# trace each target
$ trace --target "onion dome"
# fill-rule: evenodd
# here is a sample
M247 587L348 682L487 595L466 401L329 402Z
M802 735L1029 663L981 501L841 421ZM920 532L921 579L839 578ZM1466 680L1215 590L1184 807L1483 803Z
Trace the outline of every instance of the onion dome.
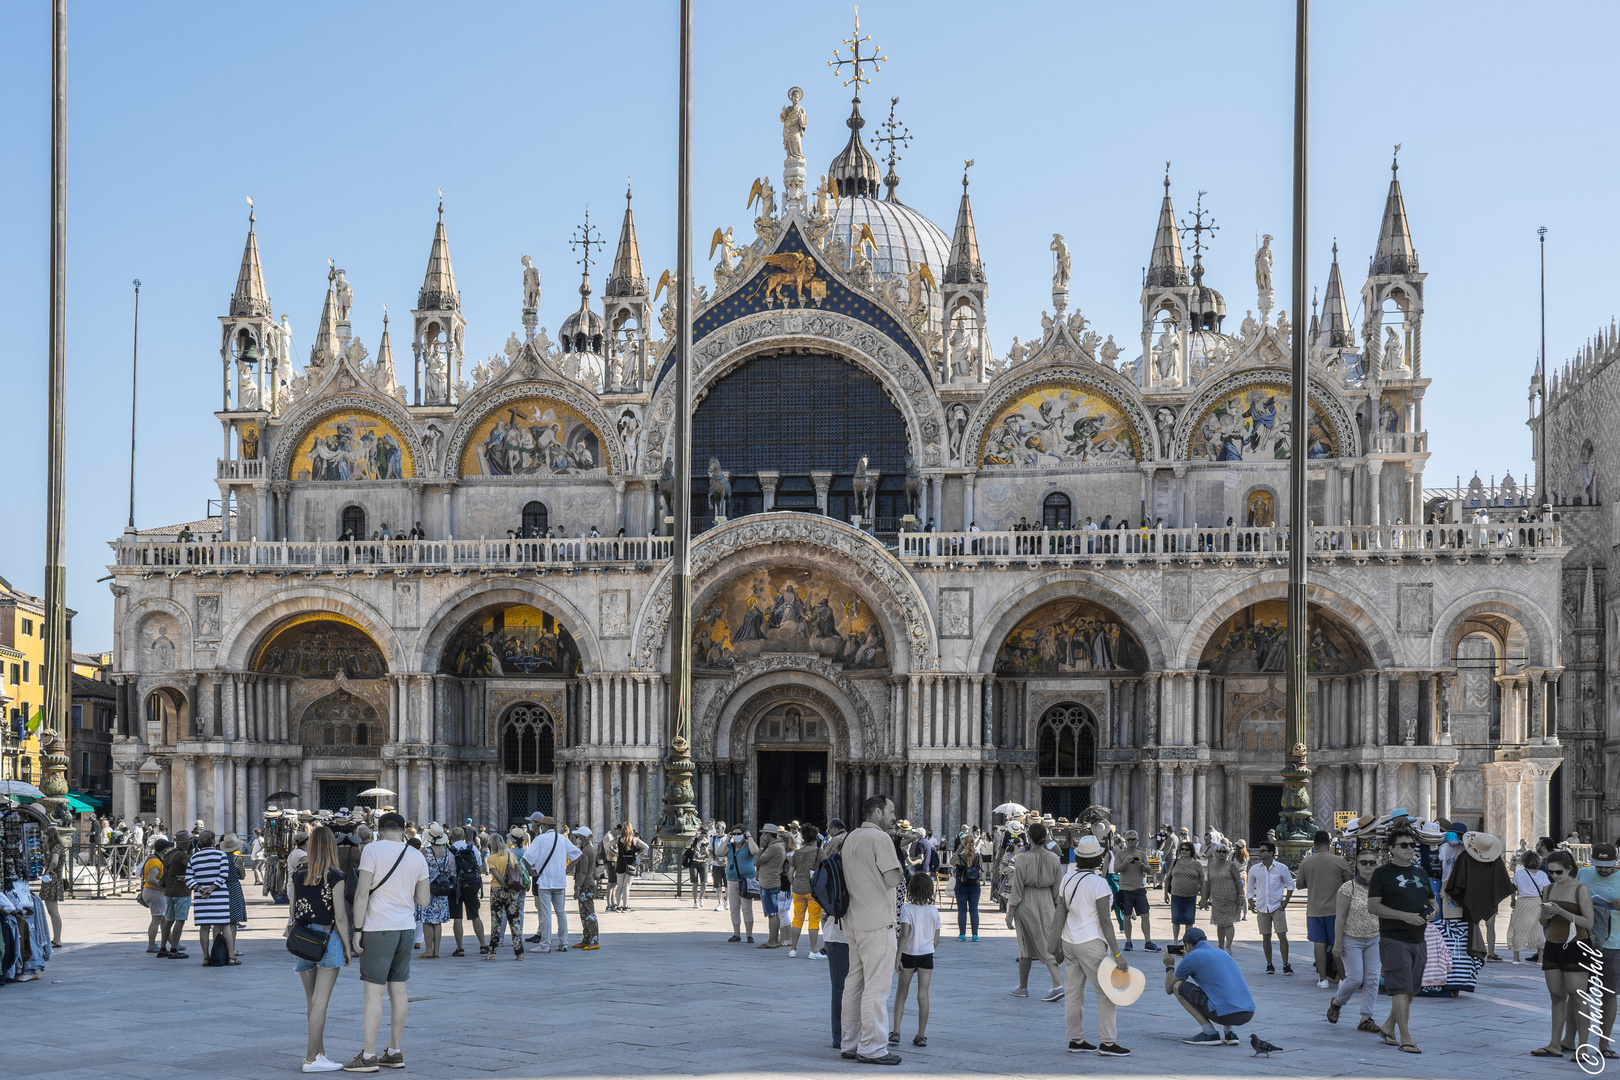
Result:
M564 353L603 353L605 333L605 320L590 307L591 288L588 273L582 275L582 282L579 288L581 299L581 307L562 321L559 334L559 343Z
M853 196L877 197L882 177L878 162L865 146L860 133L865 123L859 109L860 99L857 94L853 99L851 116L845 121L851 130L849 140L844 149L832 160L827 176L835 183L840 200Z

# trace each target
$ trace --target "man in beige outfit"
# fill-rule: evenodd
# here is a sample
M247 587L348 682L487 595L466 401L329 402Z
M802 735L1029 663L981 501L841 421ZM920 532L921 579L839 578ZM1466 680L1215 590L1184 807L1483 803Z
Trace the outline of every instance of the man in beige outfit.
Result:
M840 853L850 907L839 924L849 943L849 970L845 983L842 1007L842 1057L871 1064L898 1065L902 1059L888 1050L890 1019L888 999L897 956L896 919L896 891L904 877L891 834L897 818L893 802L885 796L873 796L863 803L863 825L846 835Z

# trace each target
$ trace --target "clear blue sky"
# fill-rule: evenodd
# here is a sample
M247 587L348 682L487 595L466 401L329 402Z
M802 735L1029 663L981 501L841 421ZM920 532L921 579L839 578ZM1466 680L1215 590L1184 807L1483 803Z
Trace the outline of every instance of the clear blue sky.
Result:
M332 257L354 285L356 331L374 352L385 302L403 333L426 263L438 187L445 190L447 226L474 357L491 355L520 324L520 254L532 254L545 279L541 323L553 329L577 303L577 269L565 242L587 206L612 243L626 174L634 174L639 231L651 277L674 261L676 4L112 4L69 0L69 598L82 651L111 644L110 596L96 581L126 517L131 278L143 280L138 526L202 517L220 444L218 325L234 283L246 224L244 195L255 196L267 288L307 356ZM1172 159L1178 213L1204 188L1218 225L1205 280L1225 293L1234 326L1253 303L1254 234L1275 233L1280 305L1289 279L1292 3L1014 4L867 2L862 25L890 57L865 96L874 123L894 94L916 139L901 165L901 197L950 230L963 158L973 157L975 213L991 286L990 327L997 349L1036 333L1049 296L1050 233L1063 231L1074 253L1071 301L1120 342L1137 340L1140 272L1149 255L1165 158ZM1403 143L1401 179L1427 283L1428 485L1529 467L1525 389L1537 349L1536 226L1548 226L1548 353L1561 361L1612 315L1610 244L1596 242L1613 209L1615 158L1607 117L1620 77L1605 57L1620 33L1620 4L1316 4L1313 39L1311 279L1324 283L1335 236L1353 306L1377 235L1392 143ZM34 592L42 586L49 177L49 4L0 8L7 63L0 67L0 223L5 239L0 281L11 323L0 336L0 425L9 449L0 574ZM729 224L752 237L744 202L754 176L780 176L779 111L790 84L804 87L813 175L843 146L849 95L824 64L850 26L850 7L699 1L696 29L695 235Z

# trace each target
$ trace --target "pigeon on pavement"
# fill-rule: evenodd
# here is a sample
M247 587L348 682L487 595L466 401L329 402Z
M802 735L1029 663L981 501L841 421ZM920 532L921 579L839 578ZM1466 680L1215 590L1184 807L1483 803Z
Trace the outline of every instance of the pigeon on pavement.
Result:
M1250 1044L1254 1052L1254 1056L1268 1056L1274 1052L1281 1052L1283 1048L1270 1043L1262 1039L1256 1034L1251 1033Z

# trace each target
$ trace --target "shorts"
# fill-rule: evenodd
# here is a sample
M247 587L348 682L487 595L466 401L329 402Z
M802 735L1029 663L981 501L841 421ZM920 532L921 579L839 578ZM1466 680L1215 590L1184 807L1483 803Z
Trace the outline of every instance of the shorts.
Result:
M1171 915L1171 920L1173 924L1190 925L1196 922L1197 896L1172 896L1170 901Z
M1257 929L1263 935L1274 933L1281 935L1286 935L1288 931L1285 907L1280 907L1272 912L1257 912Z
M140 894L141 903L155 916L162 917L166 910L167 898L163 895L162 890L149 887L144 887Z
M1197 983L1184 978L1177 986L1176 994L1204 1015L1210 1023L1225 1027L1235 1027L1248 1023L1254 1016L1253 1011L1243 1011L1230 1014L1217 1014L1211 1011L1211 1004L1207 995Z
M821 921L822 912L820 907L811 894L804 894L794 893L792 901L792 924L796 927L800 926L808 915L808 929L814 931L819 930Z
M164 919L169 922L184 922L190 913L191 899L188 895L181 897L165 897Z
M1559 970L1569 972L1580 972L1584 970L1588 955L1579 942L1557 943L1545 942L1542 951L1542 970ZM1615 950L1604 950L1611 952Z
M1602 972L1601 979L1604 992L1608 994L1620 994L1620 949L1602 949Z
M1147 891L1145 887L1140 889L1120 889L1117 895L1117 902L1120 910L1126 918L1149 915L1150 909Z
M1331 945L1335 943L1336 923L1336 916L1307 916L1307 937L1310 942Z
M395 930L362 931L361 981L381 985L397 982L402 983L408 981L415 937L415 929Z
M451 920L476 919L480 916L481 904L478 887L459 890L448 897L450 916Z
M1391 995L1415 995L1421 988L1427 959L1426 946L1422 943L1406 942L1382 935L1379 940L1379 949L1383 981L1386 992Z
M763 888L760 898L762 913L767 918L778 915L780 910L777 899L778 894L776 889Z
M344 963L343 945L339 934L335 929L329 934L325 951L319 961L312 961L295 956L294 971L300 973L317 968L341 968Z
M934 953L920 955L906 954L900 954L900 964L902 968L917 970L934 970Z

